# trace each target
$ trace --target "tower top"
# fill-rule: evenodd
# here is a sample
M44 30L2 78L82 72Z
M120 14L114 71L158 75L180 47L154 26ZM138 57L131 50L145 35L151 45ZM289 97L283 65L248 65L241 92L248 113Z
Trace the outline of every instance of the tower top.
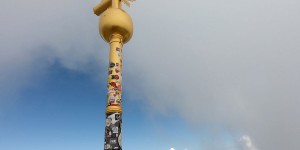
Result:
M130 7L132 1L133 2L136 0L102 0L100 3L93 8L94 13L98 16L99 16L107 9L111 7L114 8L121 8L121 3L120 3L121 1L126 5L129 7Z

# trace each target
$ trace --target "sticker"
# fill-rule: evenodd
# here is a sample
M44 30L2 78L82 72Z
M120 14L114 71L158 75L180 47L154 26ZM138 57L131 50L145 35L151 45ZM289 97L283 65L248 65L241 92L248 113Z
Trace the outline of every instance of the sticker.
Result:
M112 106L121 107L122 103L121 97L121 93L116 90L118 89L113 88L115 89L109 89L109 90L107 98L107 105L106 103L107 107L109 106Z
M109 85L113 87L116 87L116 85L117 87L116 82L110 82Z
M108 94L115 92L114 89L108 89L107 95Z
M120 69L119 68L115 68L115 72L118 73L120 72Z
M118 56L121 57L121 49L120 48L116 48L117 53L118 51Z
M117 139L116 138L112 138L111 140L110 138L110 144L113 145L117 144Z
M112 113L114 114L107 115L106 119L105 130L105 144L104 149L107 150L115 149L116 150L120 150L122 149L121 136L121 127L122 123L121 114L119 113Z
M117 75L112 75L112 79L117 79L118 81L119 77L118 75Z
M114 116L116 121L120 121L121 119L121 114L119 113L115 113Z
M110 93L108 97L108 100L107 105L109 106L113 105L111 104L115 102L117 98L116 97L113 93Z
M113 99L109 99L109 102L112 103L116 100Z
M117 99L116 103L117 102L119 104L121 104L121 99Z
M115 63L110 63L109 67L112 68L115 66Z
M110 144L105 144L105 150L111 149L112 148Z
M121 105L116 103L110 103L109 107L110 106L121 107Z
M118 134L119 132L118 131L118 127L112 127L112 132Z
M113 87L113 88L116 92L118 90L117 87L117 86Z
M117 88L118 91L122 91L122 86L120 85L118 85Z
M120 70L120 66L119 63L116 63L115 72L118 73L119 73L121 69Z

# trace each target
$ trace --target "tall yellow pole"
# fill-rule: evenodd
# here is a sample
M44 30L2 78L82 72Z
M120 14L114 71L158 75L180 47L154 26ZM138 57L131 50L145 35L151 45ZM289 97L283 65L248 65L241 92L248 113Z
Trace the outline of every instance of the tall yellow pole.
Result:
M122 101L121 97L122 91L122 44L123 46L122 40L122 36L118 34L113 34L110 41L110 60L108 72L108 85L107 102L106 113L121 113L122 111Z
M133 24L131 18L121 7L121 0L103 0L98 5L94 7L94 13L100 17L99 26L99 31L101 36L110 46L109 66L108 73L108 86L106 109L106 116L105 139L104 150L122 150L122 136L121 138L122 130L122 50L123 44L127 43L131 39L133 32ZM126 5L130 5L129 4L128 0L122 0Z
M110 57L108 73L108 83L107 88L108 86L106 109L106 117L105 138L105 142L104 149L107 150L118 150L122 149L122 136L121 138L122 130L122 48L123 44L122 41L123 37L121 35L117 34L112 34L110 40Z

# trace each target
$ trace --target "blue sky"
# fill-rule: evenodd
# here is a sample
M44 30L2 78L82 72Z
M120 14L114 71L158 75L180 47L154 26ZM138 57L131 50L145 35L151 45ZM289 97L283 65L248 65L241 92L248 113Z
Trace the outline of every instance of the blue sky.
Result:
M93 76L98 73L92 73L88 74L70 70L64 68L56 63L49 67L44 77L33 85L21 91L14 106L10 106L10 110L1 113L1 128L0 145L1 149L10 150L31 150L35 149L52 150L61 150L102 149L104 138L104 117L106 90L106 80L95 80ZM137 99L131 100L127 99L126 81L124 87L124 107L123 141L125 149L151 149L155 148L160 149L168 149L172 146L176 146L181 149L189 147L198 147L200 143L194 134L198 134L199 131L194 132L191 128L190 130L185 122L176 115L167 116L150 116L148 112L142 111L141 106L145 107L141 100ZM105 74L106 69L94 69Z

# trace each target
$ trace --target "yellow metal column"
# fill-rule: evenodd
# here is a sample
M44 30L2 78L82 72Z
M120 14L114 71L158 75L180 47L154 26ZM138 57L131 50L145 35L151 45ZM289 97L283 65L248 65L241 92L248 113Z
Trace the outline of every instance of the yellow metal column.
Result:
M110 44L110 59L108 73L108 89L106 113L108 114L113 113L122 113L122 97L121 99L122 91L122 45L123 47L122 39L123 39L121 35L117 34L113 34L111 37Z
M108 74L108 87L106 109L106 116L105 137L104 150L122 150L122 92L122 50L123 44L127 43L131 38L133 34L133 24L131 18L121 7L121 1L125 3L128 7L130 5L129 1L131 2L135 0L102 0L99 4L95 6L93 10L96 15L100 16L99 29L100 34L103 39L110 44L110 54Z
M105 140L105 144L104 149L107 150L121 150L122 148L122 92L122 48L123 44L122 41L123 37L121 35L117 34L113 34L111 37L109 44L110 44L110 56L108 74L108 91L107 95L106 118Z

